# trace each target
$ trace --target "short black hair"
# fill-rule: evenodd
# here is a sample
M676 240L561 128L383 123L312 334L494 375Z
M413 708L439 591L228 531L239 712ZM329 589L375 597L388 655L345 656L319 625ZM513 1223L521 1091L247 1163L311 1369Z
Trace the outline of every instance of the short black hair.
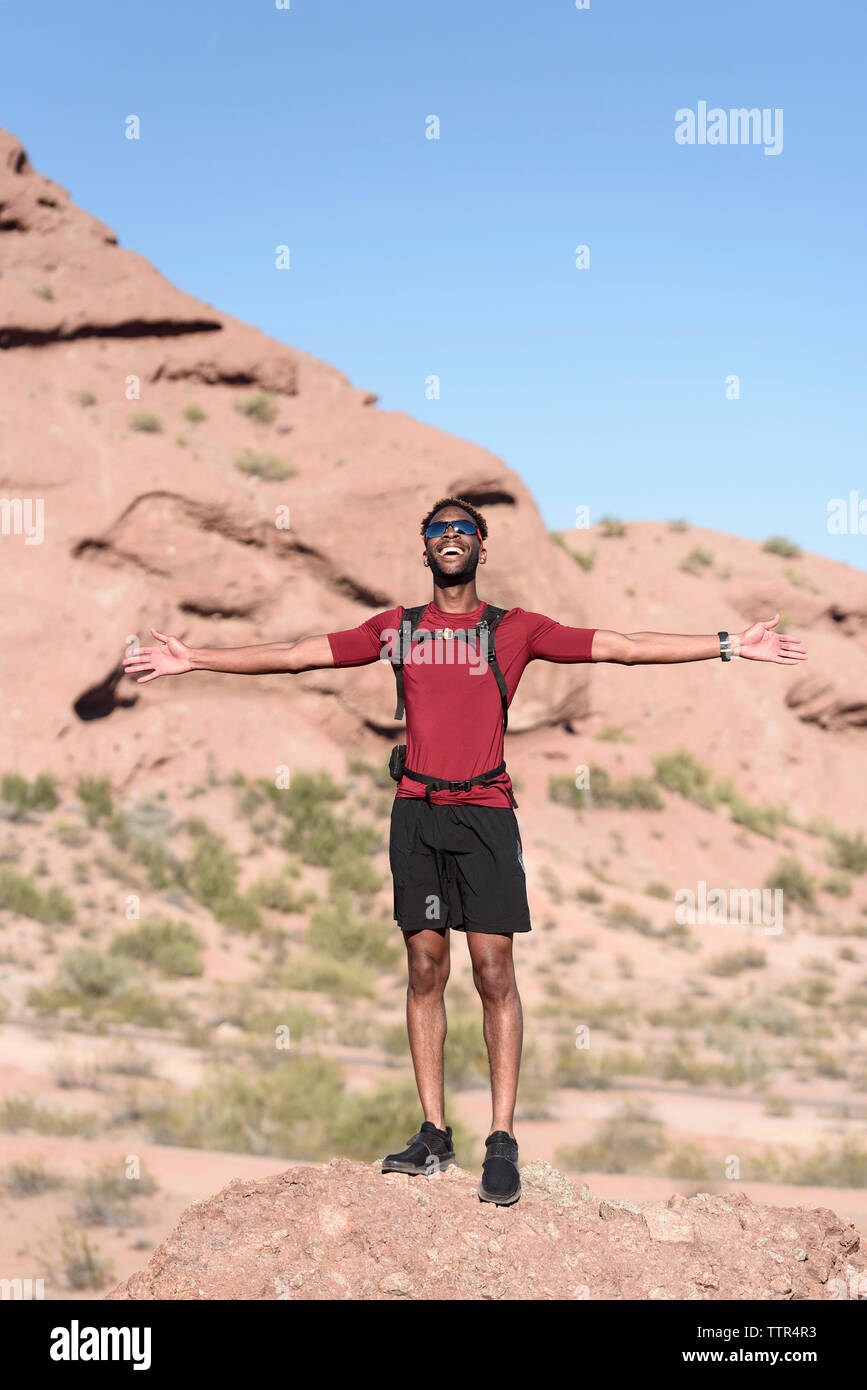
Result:
M440 499L427 513L421 523L421 534L424 539L425 531L438 511L448 506L459 507L469 515L479 530L483 542L488 536L488 528L484 517L470 502L460 497L450 496Z

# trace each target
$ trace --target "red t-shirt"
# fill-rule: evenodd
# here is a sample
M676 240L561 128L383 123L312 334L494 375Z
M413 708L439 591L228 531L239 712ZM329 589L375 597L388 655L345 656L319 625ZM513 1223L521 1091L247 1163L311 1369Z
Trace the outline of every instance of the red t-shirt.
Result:
M480 663L475 645L461 640L421 643L422 650L441 648L403 663L406 722L406 766L418 772L448 780L462 780L496 767L504 759L502 707L499 688L492 672ZM502 618L495 632L496 654L511 702L527 663L535 658L569 664L590 661L594 630L564 626L541 614L513 608ZM328 634L335 667L367 665L395 651L387 639L395 640L404 611L402 606L375 615L355 629ZM507 771L494 781L462 791L432 791L429 799L436 804L512 805L506 790L511 784ZM474 627L484 612L485 602L467 614L447 614L429 602L418 626L422 630ZM425 785L403 777L397 787L396 797L424 797Z

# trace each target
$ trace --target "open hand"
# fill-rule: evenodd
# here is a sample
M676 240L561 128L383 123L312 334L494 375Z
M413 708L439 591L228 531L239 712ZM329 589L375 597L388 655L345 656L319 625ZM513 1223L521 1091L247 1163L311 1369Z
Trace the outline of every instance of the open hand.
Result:
M739 635L740 657L748 659L793 665L807 659L805 646L802 639L786 634L779 634L772 630L780 620L779 612L769 621L759 620Z
M191 650L178 638L161 634L155 629L151 628L151 633L159 640L160 646L135 648L124 660L123 664L125 673L131 676L140 671L150 672L139 677L136 683L144 683L164 675L182 674L193 669Z

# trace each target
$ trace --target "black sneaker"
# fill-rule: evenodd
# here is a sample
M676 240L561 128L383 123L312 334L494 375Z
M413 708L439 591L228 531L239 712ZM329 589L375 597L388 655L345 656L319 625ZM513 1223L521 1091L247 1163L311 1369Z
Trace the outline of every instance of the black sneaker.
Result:
M424 1121L419 1132L410 1139L404 1151L386 1156L383 1161L381 1172L398 1172L416 1175L427 1175L456 1162L452 1141L452 1127L440 1131L432 1122Z
M486 1141L486 1156L483 1164L482 1177L478 1190L480 1200L508 1206L520 1199L521 1183L519 1173L517 1141L504 1131L494 1131Z

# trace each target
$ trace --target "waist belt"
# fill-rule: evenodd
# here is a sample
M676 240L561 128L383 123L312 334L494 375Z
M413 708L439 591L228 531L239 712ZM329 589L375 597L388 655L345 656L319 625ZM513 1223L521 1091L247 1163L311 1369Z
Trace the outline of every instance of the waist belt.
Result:
M466 779L454 780L443 779L420 773L403 767L402 775L425 785L425 800L430 804L430 792L435 791L448 791L453 792L470 790L473 786L490 782L504 773L507 764L503 761L493 769ZM510 798L512 806L516 808L517 804L510 788L504 786L503 789Z

